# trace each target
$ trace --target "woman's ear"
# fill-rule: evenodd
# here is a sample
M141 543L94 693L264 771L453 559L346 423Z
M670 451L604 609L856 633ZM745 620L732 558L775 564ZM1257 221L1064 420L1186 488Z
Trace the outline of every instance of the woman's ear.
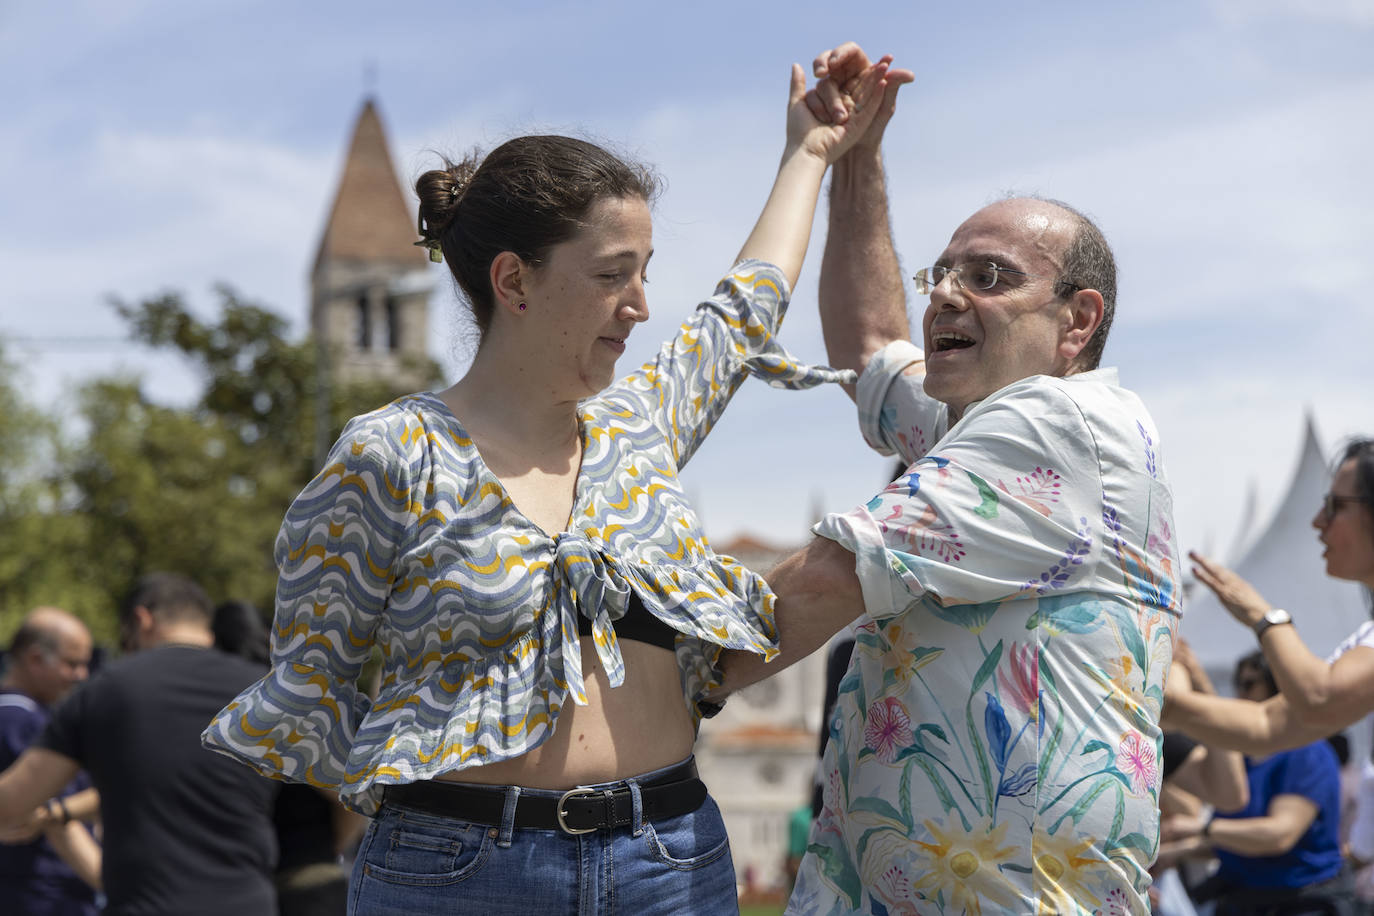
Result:
M494 258L490 267L490 281L494 295L496 309L518 313L526 310L527 287L532 269L516 254L510 251L503 251Z

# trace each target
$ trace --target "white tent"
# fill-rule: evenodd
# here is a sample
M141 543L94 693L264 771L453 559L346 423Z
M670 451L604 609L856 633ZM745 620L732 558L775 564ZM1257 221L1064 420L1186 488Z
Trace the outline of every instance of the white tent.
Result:
M1311 522L1330 483L1329 461L1322 453L1310 412L1296 471L1270 523L1256 538L1243 531L1239 534L1248 545L1228 565L1257 588L1272 605L1289 610L1305 643L1320 656L1326 656L1337 644L1371 616L1364 590L1357 584L1326 577L1321 545ZM1257 648L1255 637L1223 608L1209 589L1193 582L1185 600L1181 632L1223 692L1229 692L1230 676L1235 660ZM1370 754L1370 727L1357 724L1350 729L1352 759Z

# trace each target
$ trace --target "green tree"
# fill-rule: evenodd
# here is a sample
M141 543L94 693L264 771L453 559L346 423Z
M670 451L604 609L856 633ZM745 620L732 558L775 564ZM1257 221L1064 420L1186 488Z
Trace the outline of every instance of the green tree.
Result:
M104 625L103 608L94 594L71 575L72 558L88 548L86 521L65 511L67 491L55 469L61 467L65 457L56 420L28 402L22 393L26 383L21 368L0 349L0 636L5 646L24 612L38 604L53 604L72 609L103 635L112 635Z
M135 378L101 378L83 385L76 400L80 440L64 444L51 424L39 423L10 388L0 387L0 459L42 445L53 458L43 469L13 483L0 475L0 521L13 524L13 536L0 535L0 548L9 547L0 561L0 618L8 634L26 608L38 603L60 603L85 617L104 640L114 638L116 602L140 574L155 569L182 572L202 584L215 600L242 598L270 611L275 582L272 545L286 507L315 472L314 442L317 423L325 422L331 440L350 416L378 407L404 392L382 381L332 386L328 404L319 404L316 348L311 341L289 341L284 320L271 311L240 299L229 287L220 287L218 320L208 323L196 317L178 295L162 295L134 304L114 302L135 341L184 356L202 380L199 398L186 407L153 403ZM437 366L429 361L412 369L419 377L437 381Z

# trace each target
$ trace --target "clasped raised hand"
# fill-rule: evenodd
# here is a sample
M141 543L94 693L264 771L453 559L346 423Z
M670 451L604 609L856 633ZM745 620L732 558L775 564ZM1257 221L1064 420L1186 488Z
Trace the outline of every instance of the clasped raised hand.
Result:
M813 115L822 123L846 124L855 116L870 112L871 117L861 135L855 138L854 144L877 148L880 144L885 128L895 111L897 94L901 86L914 81L916 75L910 70L891 67L892 55L885 55L873 63L860 46L853 42L846 42L817 56L812 64L813 74L819 82L806 96L806 102ZM882 96L858 100L855 95L869 71L878 66L886 67Z
M871 64L857 45L850 43L840 48L853 49L837 59L834 73L818 66L821 57L812 66L820 80L815 88L807 92L805 75L799 64L792 67L788 120L788 143L820 157L831 164L863 139L880 119L884 126L891 113L892 104L887 104L890 85L911 81L915 76L908 71L890 71L891 58L890 54ZM890 91L895 100L895 88Z

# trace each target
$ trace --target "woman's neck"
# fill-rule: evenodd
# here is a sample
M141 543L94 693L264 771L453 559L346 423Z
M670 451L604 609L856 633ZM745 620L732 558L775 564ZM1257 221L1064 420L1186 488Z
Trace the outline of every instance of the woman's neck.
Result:
M557 395L546 377L514 355L510 359L490 351L479 350L468 372L454 385L439 394L469 432L496 438L509 445L524 445L532 449L557 448L579 438L578 401Z

